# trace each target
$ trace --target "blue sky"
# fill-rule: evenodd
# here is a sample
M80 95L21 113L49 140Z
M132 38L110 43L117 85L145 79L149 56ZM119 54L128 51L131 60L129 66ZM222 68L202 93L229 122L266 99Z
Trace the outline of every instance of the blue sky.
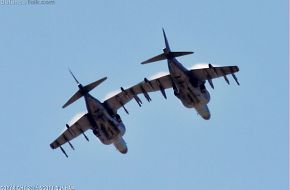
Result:
M214 189L257 190L287 189L288 185L288 1L255 0L233 1L228 0L216 1L212 0L148 1L80 1L56 0L54 5L0 5L1 26L0 45L1 96L0 103L2 110L0 117L1 125L0 141L1 161L0 166L1 170L0 185L72 185L77 189L196 189L205 190ZM168 100L163 99L159 92L152 94L152 102L143 104L142 109L133 101L127 105L130 115L121 110L119 112L127 128L125 137L129 150L128 155L123 155L116 151L114 147L102 145L92 134L87 133L90 139L89 144L81 137L73 141L76 151L70 150L68 146L64 146L69 156L69 160L58 150L51 150L49 144L60 134L66 123L78 113L85 110L84 101L80 100L65 109L60 108L78 88L66 69L70 66L81 83L86 84L107 75L109 79L91 93L100 100L109 92L135 84L143 79L161 71L167 71L166 61L140 66L140 62L160 53L164 46L161 27L165 28L172 49L178 51L194 51L195 54L178 59L188 68L199 63L211 63L217 65L239 65L240 71L237 75L242 86L237 86L231 78L229 87L223 79L214 80L215 90L206 85L211 94L209 106L212 116L208 122L197 115L195 110L183 107L180 101L174 97L172 90L167 90Z

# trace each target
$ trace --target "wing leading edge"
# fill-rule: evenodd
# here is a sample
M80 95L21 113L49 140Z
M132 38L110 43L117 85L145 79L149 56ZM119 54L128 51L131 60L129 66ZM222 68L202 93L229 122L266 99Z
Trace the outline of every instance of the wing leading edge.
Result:
M143 94L147 101L152 101L148 93L150 92L161 91L162 95L166 98L165 89L173 87L173 83L170 75L166 75L152 80L145 79L141 82L129 88L125 89L121 87L121 92L111 97L104 101L104 105L111 109L115 114L119 108L123 107L123 108L127 114L128 112L124 105L134 98L140 107L142 102L137 95L139 94ZM222 77L226 80L229 85L229 79L225 76L231 73L238 85L239 83L234 73L239 72L239 67L235 66L213 67L213 66L209 64L209 68L195 69L189 71L190 74L202 81L208 80L212 84L211 80L215 78Z
M123 107L123 108L127 114L128 112L124 105L134 98L140 107L142 102L137 95L139 94L143 94L147 101L152 101L148 93L156 91L161 91L162 95L166 98L165 89L173 87L173 83L170 75L166 75L152 80L145 79L141 82L129 88L125 89L121 87L121 92L111 97L104 101L104 105L111 109L115 114L119 108ZM213 67L210 63L209 68L195 69L189 71L189 74L203 81L208 80L212 84L211 80L215 78L222 77L226 80L228 84L230 83L226 75L231 74L237 83L239 83L234 73L239 72L239 67L235 66Z
M159 78L151 80L149 80L145 78L144 81L137 84L127 89L123 89L121 86L121 92L120 92L112 97L104 101L104 104L110 108L114 113L121 107L123 107L127 114L128 112L124 106L127 103L132 99L134 98L140 107L142 103L142 102L138 96L136 95L141 94L143 94L147 101L151 101L151 99L148 93L148 92L161 91L162 95L166 98L165 89L171 88L172 86L172 81L170 75L166 75Z

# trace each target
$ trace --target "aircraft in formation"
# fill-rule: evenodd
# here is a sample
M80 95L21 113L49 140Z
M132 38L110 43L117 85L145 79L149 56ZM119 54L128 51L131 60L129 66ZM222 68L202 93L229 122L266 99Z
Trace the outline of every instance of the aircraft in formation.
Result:
M122 102L123 103L118 104L110 103L110 99L102 103L97 99L90 95L89 92L99 85L108 78L105 77L92 83L85 86L79 83L71 71L70 72L77 83L79 90L63 105L63 109L80 98L84 97L88 113L85 114L73 124L70 126L66 124L67 129L55 140L49 145L53 149L60 148L67 158L68 156L64 149L60 146L68 142L70 146L74 151L74 147L70 141L75 138L81 134L84 136L87 141L89 141L88 137L84 134L86 130L91 129L93 133L102 143L107 145L112 144L123 154L127 153L127 147L125 142L122 137L125 133L125 127L120 117L117 112L121 105L126 104ZM125 96L119 101L130 101ZM111 105L110 107L107 105Z
M224 76L223 77L229 85L229 81L226 75L231 74L239 86L237 78L234 73L239 71L239 68L237 66L215 67L209 64L209 68L196 69L190 70L186 69L181 63L177 61L176 57L192 54L194 52L172 52L169 45L164 29L163 34L165 43L165 47L162 54L156 56L141 63L142 64L146 64L162 60L167 60L169 72L170 74L156 79L152 81L145 80L143 84L155 82L159 83L159 89L163 91L162 89L169 88L173 88L174 94L177 98L179 98L184 106L188 108L195 108L199 115L200 115L206 120L210 119L210 112L207 105L210 100L210 95L205 86L206 80L209 82L210 86L214 89L214 86L212 82L212 79ZM165 93L162 94L165 95Z
M88 129L92 130L93 134L105 145L113 144L121 153L126 154L128 150L126 143L123 138L126 130L120 116L118 115L117 110L122 107L128 115L129 113L124 105L134 98L141 108L142 100L136 95L143 94L146 100L150 103L151 99L148 93L149 92L161 91L161 93L167 100L165 89L172 88L175 96L180 99L183 105L188 108L194 108L201 117L206 120L210 119L211 114L207 105L210 100L210 95L205 86L206 80L214 90L212 79L222 77L230 84L227 75L231 74L238 85L239 83L234 73L238 72L239 68L235 66L214 67L210 63L207 68L187 70L176 58L177 57L194 53L192 52L175 52L171 51L164 29L163 30L163 34L165 43L165 47L162 54L158 55L143 62L140 64L146 64L167 59L169 74L161 77L150 80L146 78L141 82L129 88L125 89L121 86L121 92L105 100L103 103L89 94L90 91L107 79L107 77L103 78L85 86L79 83L78 81L71 71L69 71L78 85L79 90L64 104L63 109L80 98L84 97L87 109L87 113L70 126L66 124L67 129L55 140L49 145L53 149L60 148L67 158L69 156L61 146L67 142L74 151L74 147L70 141L81 134L89 141L89 140L85 133Z

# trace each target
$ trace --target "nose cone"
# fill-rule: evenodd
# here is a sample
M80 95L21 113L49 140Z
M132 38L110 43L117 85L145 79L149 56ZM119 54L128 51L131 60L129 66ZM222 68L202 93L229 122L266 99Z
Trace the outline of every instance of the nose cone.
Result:
M128 148L127 147L124 149L123 149L119 151L123 154L126 154L128 152Z
M128 147L127 149L126 143L122 137L120 137L114 142L114 146L118 149L116 150L119 150L120 153L125 154L128 152Z
M203 119L208 120L210 119L211 115L207 105L201 105L203 106L199 106L195 108L198 113Z
M203 117L205 120L209 120L211 116L210 114L206 114L208 115L204 115Z

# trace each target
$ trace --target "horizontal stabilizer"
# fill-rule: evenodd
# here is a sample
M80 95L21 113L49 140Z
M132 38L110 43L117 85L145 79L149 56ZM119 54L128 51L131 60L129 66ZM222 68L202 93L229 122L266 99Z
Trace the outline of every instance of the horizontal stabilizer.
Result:
M80 98L85 94L89 92L99 85L107 79L107 77L105 77L101 79L94 82L83 87L81 84L78 84L79 88L79 90L64 104L62 108L64 108L71 104Z
M166 57L164 53L163 53L159 55L158 55L143 62L140 64L145 64L154 62L164 60L166 59Z
M163 60L170 59L176 57L178 57L186 55L192 54L195 52L170 52L166 53L163 53L147 60L141 63L141 64L145 64L154 62Z
M67 107L69 105L77 100L82 97L82 93L80 91L79 89L62 107L63 108Z
M107 79L107 77L105 77L92 83L85 86L84 89L87 93L88 92L90 91L99 85Z

